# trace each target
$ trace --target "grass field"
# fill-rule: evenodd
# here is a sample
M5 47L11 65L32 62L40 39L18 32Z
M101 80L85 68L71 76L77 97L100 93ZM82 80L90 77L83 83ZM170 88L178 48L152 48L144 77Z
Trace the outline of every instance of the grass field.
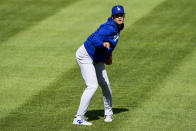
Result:
M33 130L37 131L56 130L62 131L77 130L85 130L94 131L99 130L130 131L192 131L196 130L196 55L196 17L193 12L196 12L196 1L192 0L128 0L120 1L108 0L104 1L94 0L55 0L51 1L43 0L36 1L30 0L9 0L5 1L0 1L0 130L5 131L14 131ZM106 66L112 88L113 95L114 121L111 123L104 123L103 119L103 106L101 89L99 88L92 100L87 115L94 126L89 127L72 125L72 121L78 107L81 95L85 87L79 68L75 60L75 52L78 48L92 32L96 30L99 25L105 22L110 14L110 10L115 3L124 5L126 13L125 28L121 34L120 40L116 49L113 54L113 66Z

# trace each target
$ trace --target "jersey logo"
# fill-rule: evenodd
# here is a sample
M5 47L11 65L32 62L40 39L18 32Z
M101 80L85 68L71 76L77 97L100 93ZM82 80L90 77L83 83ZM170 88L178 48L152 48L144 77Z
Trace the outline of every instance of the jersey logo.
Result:
M119 34L118 34L114 36L114 41L116 42L119 38Z

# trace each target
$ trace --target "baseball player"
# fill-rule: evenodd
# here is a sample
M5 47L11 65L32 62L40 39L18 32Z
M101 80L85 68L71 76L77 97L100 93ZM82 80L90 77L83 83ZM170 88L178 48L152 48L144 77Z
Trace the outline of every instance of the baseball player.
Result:
M77 113L74 118L73 123L73 124L86 125L92 125L92 123L88 122L84 117L84 116L87 111L90 102L92 98L98 87L98 83L101 87L103 96L104 106L104 115L105 113L104 121L107 122L112 122L113 118L112 103L112 93L109 81L106 70L104 64L111 65L112 63L112 52L115 48L119 39L120 33L122 29L123 31L124 25L124 19L125 15L123 6L119 5L115 5L112 9L112 16L108 18L108 21L100 26L94 33L90 35L81 47L77 50L76 55L76 59L81 71L81 73L87 87L83 93Z

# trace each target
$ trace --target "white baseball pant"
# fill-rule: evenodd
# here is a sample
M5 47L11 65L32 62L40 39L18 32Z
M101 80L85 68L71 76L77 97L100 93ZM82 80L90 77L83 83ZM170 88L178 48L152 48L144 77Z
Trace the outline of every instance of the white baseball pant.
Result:
M89 104L92 98L98 87L98 83L101 87L103 96L104 108L104 114L107 115L111 115L113 114L112 107L112 93L109 81L105 67L103 62L94 63L93 61L87 52L83 44L77 51L76 54L76 59L81 71L81 73L87 87L86 88L81 98L79 107L76 115L84 116L87 111Z

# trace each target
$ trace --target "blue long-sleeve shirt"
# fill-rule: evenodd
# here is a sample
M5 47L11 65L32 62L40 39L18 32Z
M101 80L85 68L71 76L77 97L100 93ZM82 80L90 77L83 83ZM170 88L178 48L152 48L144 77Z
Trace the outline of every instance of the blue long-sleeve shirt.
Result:
M112 18L110 17L107 22L101 25L94 33L90 35L84 43L84 45L88 53L94 62L99 62L103 61L109 57L109 56L115 48L119 39L120 35L120 31L123 30L124 26L124 24L123 23L120 29L118 26ZM110 44L110 48L108 49L102 46L104 42L109 42Z

